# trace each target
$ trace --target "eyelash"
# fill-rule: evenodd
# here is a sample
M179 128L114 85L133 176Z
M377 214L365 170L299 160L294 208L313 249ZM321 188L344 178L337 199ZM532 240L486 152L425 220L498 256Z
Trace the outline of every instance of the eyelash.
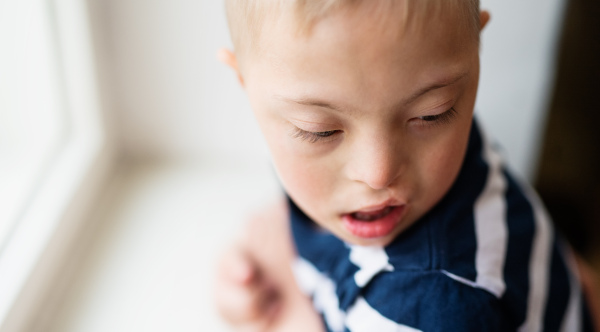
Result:
M320 132L311 132L303 130L299 128L295 128L294 132L292 133L292 137L311 143L316 143L320 141L331 137L340 132L340 130L336 130ZM448 124L456 117L458 112L452 107L447 111L440 114L434 115L424 116L417 118L423 122L425 122L420 125L430 125L432 126Z
M458 112L453 108L455 107L451 107L449 110L440 114L435 115L423 116L416 119L418 119L426 123L421 123L421 125L442 125L450 123L457 115Z
M295 130L292 135L293 138L297 138L303 141L307 141L310 143L315 143L323 139L329 138L336 134L336 133L340 132L339 130L335 130L322 132L311 132L303 130L299 128L295 128Z

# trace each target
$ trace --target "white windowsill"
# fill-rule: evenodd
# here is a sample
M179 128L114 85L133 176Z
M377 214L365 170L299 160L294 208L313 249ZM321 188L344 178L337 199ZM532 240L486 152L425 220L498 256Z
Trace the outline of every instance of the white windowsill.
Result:
M256 164L241 166L236 162L202 163L132 163L120 168L110 183L94 218L93 240L86 249L63 297L56 306L58 310L44 326L31 331L58 332L97 332L230 331L219 318L211 300L216 258L223 247L239 229L248 213L282 194L267 160L258 160Z

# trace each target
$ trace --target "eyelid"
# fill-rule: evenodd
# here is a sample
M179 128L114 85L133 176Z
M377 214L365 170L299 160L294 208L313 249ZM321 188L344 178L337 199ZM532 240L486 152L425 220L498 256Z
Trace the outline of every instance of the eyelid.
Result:
M344 125L338 120L327 118L314 119L314 121L310 121L313 119L308 119L304 118L300 119L295 117L288 117L287 121L291 128L295 130L298 129L306 132L315 133L322 133L335 130L340 130Z
M420 110L416 112L416 114L420 114L430 112L434 112L438 110L442 110L442 113L448 110L454 103L455 102L453 98L449 99L447 99L442 102L438 102L432 105L433 106L428 106L420 108ZM431 115L442 114L440 113L436 113L432 114L428 114Z
M444 112L438 114L421 116L413 119L411 122L415 123L415 125L422 127L431 127L443 125L447 124L454 120L459 114L453 106L451 108ZM426 120L425 118L431 118Z
M330 123L316 122L294 119L290 119L289 122L294 126L305 131L310 132L323 132L331 130L337 126Z
M290 133L293 138L299 139L303 141L307 141L310 143L316 143L325 140L330 141L335 137L337 133L342 132L339 130L332 130L328 131L316 132L307 131L297 127Z

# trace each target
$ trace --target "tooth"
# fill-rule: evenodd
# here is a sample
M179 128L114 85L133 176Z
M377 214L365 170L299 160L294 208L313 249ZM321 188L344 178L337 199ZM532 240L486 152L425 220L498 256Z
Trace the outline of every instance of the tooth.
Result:
M393 209L395 207L389 206L382 209L379 213L375 213L378 211L370 212L356 212L352 214L353 218L363 221L371 221L379 219L384 217L390 213Z

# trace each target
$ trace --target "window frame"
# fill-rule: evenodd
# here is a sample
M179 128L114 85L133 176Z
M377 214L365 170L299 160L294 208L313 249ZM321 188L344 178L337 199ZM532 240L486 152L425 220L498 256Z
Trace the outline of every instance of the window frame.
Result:
M63 278L64 269L76 253L72 251L83 239L86 227L92 220L90 213L105 184L115 169L117 155L114 143L109 134L107 118L100 95L97 65L94 51L89 6L86 0L57 0L49 2L51 19L54 23L54 38L58 50L59 74L62 78L64 103L69 119L67 137L29 201L26 210L16 223L0 254L0 331L21 331L38 319L46 302L58 284L58 277Z

